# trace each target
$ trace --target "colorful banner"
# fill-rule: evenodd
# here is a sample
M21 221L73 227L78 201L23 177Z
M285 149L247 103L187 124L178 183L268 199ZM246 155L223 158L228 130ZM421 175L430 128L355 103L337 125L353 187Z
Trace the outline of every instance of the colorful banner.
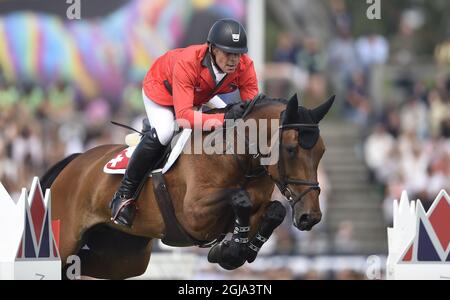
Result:
M242 20L244 13L244 0L157 0L153 1L135 0L99 21L84 20L81 12L81 20L65 20L53 15L27 12L16 12L0 17L0 67L6 79L13 82L31 81L45 84L60 79L69 81L79 88L86 97L93 97L99 94L116 95L121 91L126 83L132 81L141 81L154 59L168 50L179 46L185 36L196 32L188 32L187 26L197 12L208 12L213 16L232 17Z

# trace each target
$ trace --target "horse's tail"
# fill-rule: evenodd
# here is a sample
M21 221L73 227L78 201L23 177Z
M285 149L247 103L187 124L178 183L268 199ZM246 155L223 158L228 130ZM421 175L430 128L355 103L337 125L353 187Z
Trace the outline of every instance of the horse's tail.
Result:
M54 165L41 177L40 182L42 191L45 193L45 190L51 186L57 177L66 166L73 160L81 154L82 153L74 153L60 161Z

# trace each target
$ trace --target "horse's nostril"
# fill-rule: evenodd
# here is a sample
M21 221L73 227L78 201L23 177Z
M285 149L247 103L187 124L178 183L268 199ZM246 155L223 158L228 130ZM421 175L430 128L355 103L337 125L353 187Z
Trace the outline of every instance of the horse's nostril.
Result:
M312 227L320 221L321 217L320 215L317 215L313 213L307 213L303 214L294 222L295 226L301 230L307 230L307 231L311 230Z
M309 214L304 214L299 218L299 222L298 223L300 224L306 222L310 221L309 220Z

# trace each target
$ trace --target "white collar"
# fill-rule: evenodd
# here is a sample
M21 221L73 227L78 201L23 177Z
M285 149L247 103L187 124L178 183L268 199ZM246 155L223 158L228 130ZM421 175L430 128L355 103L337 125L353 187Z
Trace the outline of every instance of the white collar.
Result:
M226 75L226 73L222 72L220 72L213 61L211 60L212 69L213 69L215 77L216 83L216 84L220 82Z

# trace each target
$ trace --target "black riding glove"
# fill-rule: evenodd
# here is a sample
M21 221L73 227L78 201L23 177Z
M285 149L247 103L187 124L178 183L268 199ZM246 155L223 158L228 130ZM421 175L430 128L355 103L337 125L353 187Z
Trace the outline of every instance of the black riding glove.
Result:
M239 103L238 103L231 105L231 106L227 111L224 116L224 119L230 119L234 120L242 118L243 115L247 107L247 103L243 102Z

